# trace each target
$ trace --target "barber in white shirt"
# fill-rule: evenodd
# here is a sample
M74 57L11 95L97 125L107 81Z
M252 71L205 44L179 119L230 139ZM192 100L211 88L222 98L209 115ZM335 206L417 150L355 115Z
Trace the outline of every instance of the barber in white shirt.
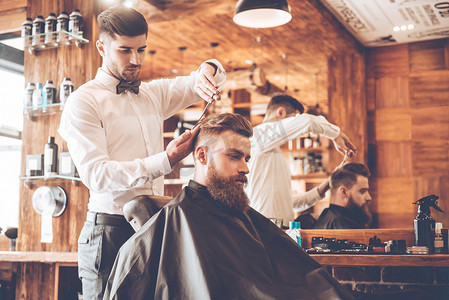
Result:
M163 195L163 175L170 173L173 166L190 153L192 141L198 130L188 131L170 143L164 152L163 133L163 121L186 107L203 100L220 99L218 93L226 78L226 73L218 61L210 60L201 64L198 70L187 76L141 83L138 78L146 50L148 27L146 20L139 12L124 6L116 6L103 12L98 16L99 36L96 46L104 61L95 78L78 88L70 97L62 114L59 132L64 139L82 180L90 192L87 219L80 235L78 244L79 266L79 276L82 281L84 299L102 299L105 285L119 248L135 232L124 218L122 210L123 205L138 195Z
M294 219L293 208L303 211L315 204L318 200L322 199L327 188L327 180L319 186L303 194L293 197L291 187L291 177L287 162L279 147L290 139L294 139L309 132L323 136L333 140L336 149L343 154L347 151L356 152L356 148L344 133L340 131L339 127L329 123L323 116L316 116L304 113L304 107L299 101L289 95L276 95L269 102L263 123L255 127L251 139L251 157L249 164L248 184L246 191L252 207L266 217L282 219L285 226Z

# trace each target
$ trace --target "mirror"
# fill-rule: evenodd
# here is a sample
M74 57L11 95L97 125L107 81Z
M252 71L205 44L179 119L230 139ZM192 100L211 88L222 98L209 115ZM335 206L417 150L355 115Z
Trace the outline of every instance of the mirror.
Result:
M265 79L278 89L285 90L308 106L313 107L318 103L330 121L338 125L354 140L360 150L356 161L366 163L373 175L370 180L375 226L382 228L401 227L411 228L417 210L411 203L426 195L435 194L440 196L442 209L449 212L449 201L445 200L449 189L447 121L449 90L437 88L447 86L447 36L431 30L407 29L398 33L403 39L410 33L418 43L392 45L383 47L365 48L342 25L322 1L289 0L293 18L287 25L268 29L253 29L241 27L233 23L232 18L236 0L213 2L200 0L179 6L169 1L162 1L152 5L145 1L138 1L136 8L150 20L150 29L147 49L155 53L147 56L142 69L143 80L180 75L172 73L172 69L182 70L186 73L197 69L201 62L211 57L216 57L230 73L242 70L250 71L254 63L263 69ZM256 124L261 121L261 115L271 93L248 87L251 97L251 120ZM375 31L385 27L385 22L376 20L371 27L372 40L382 44L393 44L387 33ZM413 6L429 5L442 27L447 26L447 19L441 19L441 9L437 8L434 2L423 0ZM343 157L331 150L329 157L329 171L339 164ZM438 221L443 221L443 229L448 227L448 215L438 212L433 215ZM404 8L394 6L396 16L409 12ZM351 25L358 26L361 21L353 17ZM180 46L186 47L182 59L178 50ZM392 36L399 41L400 37L393 31ZM211 43L218 43L217 47L210 47ZM342 6L349 10L350 4ZM392 2L385 5L400 5Z

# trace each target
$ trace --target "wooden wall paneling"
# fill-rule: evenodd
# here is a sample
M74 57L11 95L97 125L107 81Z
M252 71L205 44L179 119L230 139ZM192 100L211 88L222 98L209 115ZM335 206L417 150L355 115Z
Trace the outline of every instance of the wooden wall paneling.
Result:
M376 109L394 108L403 107L410 107L409 98L409 81L408 76L385 76L375 80L375 93Z
M411 74L410 79L410 103L411 107L426 107L449 106L449 70L441 70L437 71L431 71L415 73Z
M367 150L367 116L366 103L365 80L365 72L364 59L362 55L358 53L344 55L335 55L329 58L329 92L329 121L334 124L338 125L342 131L346 133L356 146L358 150L358 154L353 160L366 164ZM333 170L340 163L342 159L340 154L333 150L330 154L329 170Z
M409 44L409 56L410 72L418 71L423 70L436 70L445 69L445 49L446 39L438 39L440 40L435 40L413 43Z
M408 44L400 44L402 45L389 46L387 47L371 48L366 52L368 53L367 62L368 67L367 70L367 78L377 78L385 76L394 76L409 75L409 69Z
M18 250L27 251L76 251L78 237L84 222L87 209L88 197L88 189L82 184L69 181L48 181L40 180L35 182L31 188L22 186L20 193L20 204ZM96 16L99 9L97 1L88 1L49 0L45 1L30 1L27 12L32 18L39 14L45 17L51 12L59 14L63 9L70 13L78 7L83 15L85 24L84 37L91 42L80 47L70 46L39 51L34 55L25 52L25 82L40 82L44 84L46 80L53 80L58 90L63 77L70 77L76 88L94 77L98 68L101 64L101 58L96 50L95 41L98 35L96 27ZM59 185L64 188L68 196L68 205L65 212L59 218L53 218L53 243L49 244L40 243L40 227L41 217L32 208L32 197L34 190L43 185ZM38 154L44 152L44 147L49 135L55 136L55 140L59 147L59 153L67 151L67 146L57 132L59 126L60 114L40 116L32 119L25 118L22 136L23 141L22 152L22 174L25 174L25 158L27 154Z
M29 300L40 299L45 300L50 299L54 299L53 297L55 289L55 268L54 264L46 264L34 262L30 262L28 263L17 263L17 276L18 278L16 286L16 292L15 299L31 299Z
M367 78L366 81L366 101L367 111L374 111L376 108L376 87L375 89L376 80L373 78Z
M449 176L449 140L429 140L413 141L412 146L413 175L418 177L423 176Z
M393 108L389 109L376 109L376 137L378 141L410 141L412 137L412 119L409 108Z
M445 69L448 70L449 70L449 39L445 39Z
M376 203L378 215L379 228L405 228L413 226L413 222L416 212L414 205L411 204L415 201L414 185L414 181L413 177L389 177L385 178L377 178L377 196Z
M27 15L27 0L0 0L0 34L13 32L21 30L21 26L22 22L26 19Z
M411 141L401 142L381 141L377 141L377 159L378 163L377 170L377 177L381 178L392 177L408 177L412 176L412 167L413 169L412 160L412 145Z
M428 141L431 143L438 141L449 141L449 104L448 106L432 107L427 107L415 108L411 110L412 125L412 136L414 141Z

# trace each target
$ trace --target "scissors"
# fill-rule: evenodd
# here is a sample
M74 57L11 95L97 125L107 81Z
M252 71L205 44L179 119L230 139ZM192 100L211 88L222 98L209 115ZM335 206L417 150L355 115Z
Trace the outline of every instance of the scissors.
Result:
M207 103L201 115L198 120L195 124L192 129L196 127L202 119L206 113L208 109L215 100L214 97L215 95L219 95L220 93L220 91L218 91L218 92L211 95L211 101Z

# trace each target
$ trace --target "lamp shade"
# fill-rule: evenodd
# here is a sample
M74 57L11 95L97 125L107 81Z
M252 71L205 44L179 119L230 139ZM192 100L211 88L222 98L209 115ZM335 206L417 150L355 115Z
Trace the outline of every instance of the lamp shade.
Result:
M292 18L289 5L288 5L286 0L239 0L236 5L233 20L237 24L245 27L256 28L268 28L283 25L289 22Z

